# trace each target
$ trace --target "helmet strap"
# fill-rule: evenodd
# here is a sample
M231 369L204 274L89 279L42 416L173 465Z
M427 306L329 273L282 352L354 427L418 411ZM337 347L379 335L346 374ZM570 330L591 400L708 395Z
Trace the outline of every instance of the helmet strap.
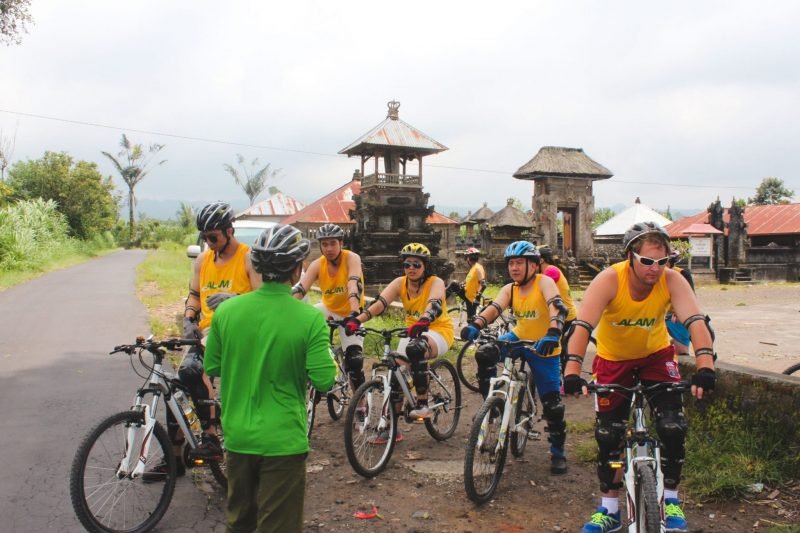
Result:
M227 233L227 228L223 229L223 231L226 241L224 246L218 251L215 251L215 260L220 259L224 254L230 243L230 238Z

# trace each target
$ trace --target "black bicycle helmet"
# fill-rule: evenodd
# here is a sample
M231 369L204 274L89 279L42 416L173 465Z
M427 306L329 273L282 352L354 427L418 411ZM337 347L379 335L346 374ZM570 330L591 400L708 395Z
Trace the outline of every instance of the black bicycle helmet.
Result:
M214 202L203 207L198 213L196 219L196 226L199 231L208 231L218 229L224 229L231 226L234 220L234 215L232 207L228 204L223 202Z
M269 279L277 279L290 272L310 254L310 242L302 237L301 231L290 225L277 224L272 227L263 231L251 247L251 258L254 270Z
M333 238L343 240L345 236L344 230L339 226L335 224L330 223L326 223L318 229L316 237L318 241L320 240Z
M658 223L650 221L645 222L639 222L632 225L625 233L623 237L623 244L625 253L631 251L632 245L639 239L647 235L657 235L662 237L667 248L669 251L670 236Z

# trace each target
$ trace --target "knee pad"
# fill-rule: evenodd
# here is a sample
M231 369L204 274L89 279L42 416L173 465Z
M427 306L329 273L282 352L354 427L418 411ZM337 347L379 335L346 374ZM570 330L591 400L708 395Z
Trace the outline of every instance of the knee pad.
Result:
M564 421L565 405L562 403L559 391L546 394L541 400L543 407L543 416L548 421Z
M656 430L659 436L666 445L669 443L683 443L687 433L688 427L688 421L682 410L676 409L664 409L656 411Z
M347 373L360 373L363 368L363 350L361 346L355 345L350 345L345 351L345 362Z
M481 368L494 367L499 360L500 355L500 351L495 344L483 344L476 350L475 357L476 362L479 368L479 373Z
M202 358L197 352L189 352L183 360L178 370L178 376L181 382L192 390L195 388L198 383L202 384L202 378L204 371Z
M406 354L413 363L419 361L424 361L428 350L428 341L423 336L411 340L406 347Z
M621 448L625 433L626 425L624 422L614 421L602 419L598 419L596 424L595 437L598 444L598 455L597 472L600 483L601 492L607 492L611 490L617 490L623 486L621 482L614 482L615 472L608 464L610 460L618 460L622 452Z

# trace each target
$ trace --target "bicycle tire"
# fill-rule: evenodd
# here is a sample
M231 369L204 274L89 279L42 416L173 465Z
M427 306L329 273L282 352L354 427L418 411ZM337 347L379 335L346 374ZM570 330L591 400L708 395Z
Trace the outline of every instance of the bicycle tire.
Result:
M786 369L782 372L785 375L791 375L795 373L796 372L800 371L800 363L791 366Z
M636 469L636 480L635 497L637 530L643 533L661 533L661 509L657 494L656 474L652 466L648 464L640 464Z
M466 341L459 352L456 361L456 369L458 377L462 384L469 390L475 392L479 392L478 378L476 371L474 376L468 376L472 373L467 370L467 368L474 360L474 341Z
M332 420L336 421L340 419L343 415L350 397L350 384L349 377L344 371L344 362L340 347L336 350L337 370L337 375L333 390L326 395L328 412Z
M163 481L145 482L143 476L118 478L116 473L125 453L128 428L132 426L143 428L143 414L133 411L125 411L107 417L94 427L81 442L71 465L70 478L70 495L74 511L84 527L90 532L117 533L133 533L149 531L163 518L172 498L176 481L176 460L169 437L161 424L156 422L153 429L155 439L151 441L147 460L148 464L158 464L163 460L167 466ZM139 505L146 505L139 514L134 507ZM133 517L138 514L142 515L140 522ZM153 506L148 505L150 501L155 502Z
M225 493L227 493L228 484L226 463L224 457L222 461L209 461L209 467L215 480L218 483ZM224 451L224 431L220 423L218 430L218 436L221 445Z
M515 419L515 428L519 429L520 420L527 417L527 421L523 425L524 434L519 431L514 431L511 435L510 447L513 456L517 458L521 457L524 453L527 444L529 432L533 429L534 418L536 410L535 404L531 400L531 396L528 395L527 390L520 391L518 398Z
M444 359L438 359L432 363L429 372L434 375L430 377L428 391L429 404L443 404L434 408L432 416L424 421L428 433L435 439L439 441L447 440L454 434L459 421L461 409L461 390L458 376L455 368L450 362ZM441 383L437 381L437 376Z
M316 405L319 399L319 394L313 386L308 382L306 398L307 416L307 437L310 441L313 430L315 420L315 416Z
M503 472L508 446L508 437L502 444L498 452L496 445L496 440L499 436L504 402L502 398L495 396L490 396L481 406L472 424L466 448L464 467L464 481L466 493L470 500L477 504L483 504L491 500L499 484ZM482 436L481 432L485 420L486 426ZM478 444L481 436L483 439L480 447ZM495 409L495 416L490 416Z
M354 394L346 414L344 435L346 455L355 472L368 479L376 476L385 469L393 453L397 431L397 418L390 399L385 397L391 392L385 391L382 379L373 379L362 384ZM389 427L380 428L381 423Z

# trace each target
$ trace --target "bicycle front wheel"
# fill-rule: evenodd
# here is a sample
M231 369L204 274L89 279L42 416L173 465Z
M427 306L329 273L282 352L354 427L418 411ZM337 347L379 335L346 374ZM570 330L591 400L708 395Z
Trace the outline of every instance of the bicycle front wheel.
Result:
M657 495L656 482L656 475L653 466L649 464L640 464L636 469L636 488L635 492L636 504L636 510L635 514L637 525L637 530L648 533L652 532L659 533L661 530L661 510Z
M791 366L786 369L782 372L785 375L791 375L799 371L800 371L800 363Z
M176 461L168 435L159 423L155 424L146 459L147 471L141 476L122 475L119 471L129 445L140 451L147 437L142 414L134 411L125 411L111 416L99 423L84 439L79 446L73 461L70 474L70 495L74 511L84 527L90 532L122 532L129 533L149 531L160 521L170 504L176 481ZM133 429L133 442L129 442L129 429Z
M345 418L345 450L349 461L354 470L360 475L367 478L373 478L385 469L392 454L397 433L396 416L390 400L390 391L385 390L381 379L373 379L361 385L354 394Z
M481 405L470 430L466 451L464 467L464 474L465 490L469 499L478 504L486 503L492 498L501 479L508 447L508 437L500 442L502 415L504 408L504 402L502 398L495 396L491 396Z
M521 457L524 453L530 433L533 428L535 414L536 412L535 405L532 400L532 394L528 395L527 389L520 391L517 403L515 419L515 430L511 435L511 442L510 444L512 455L517 458Z
M431 366L428 393L428 404L434 407L432 416L424 421L427 430L432 437L440 441L450 438L456 430L460 416L461 406L461 389L456 370L448 360L438 359Z
M343 357L340 347L336 352L337 366L338 370L336 380L332 389L327 394L327 406L330 417L334 420L339 420L343 414L348 403L351 393L350 383L348 375L344 372Z
M479 392L479 387L477 373L477 364L474 357L476 349L473 341L466 341L463 345L456 359L456 368L458 377L461 383L469 390L475 392Z

